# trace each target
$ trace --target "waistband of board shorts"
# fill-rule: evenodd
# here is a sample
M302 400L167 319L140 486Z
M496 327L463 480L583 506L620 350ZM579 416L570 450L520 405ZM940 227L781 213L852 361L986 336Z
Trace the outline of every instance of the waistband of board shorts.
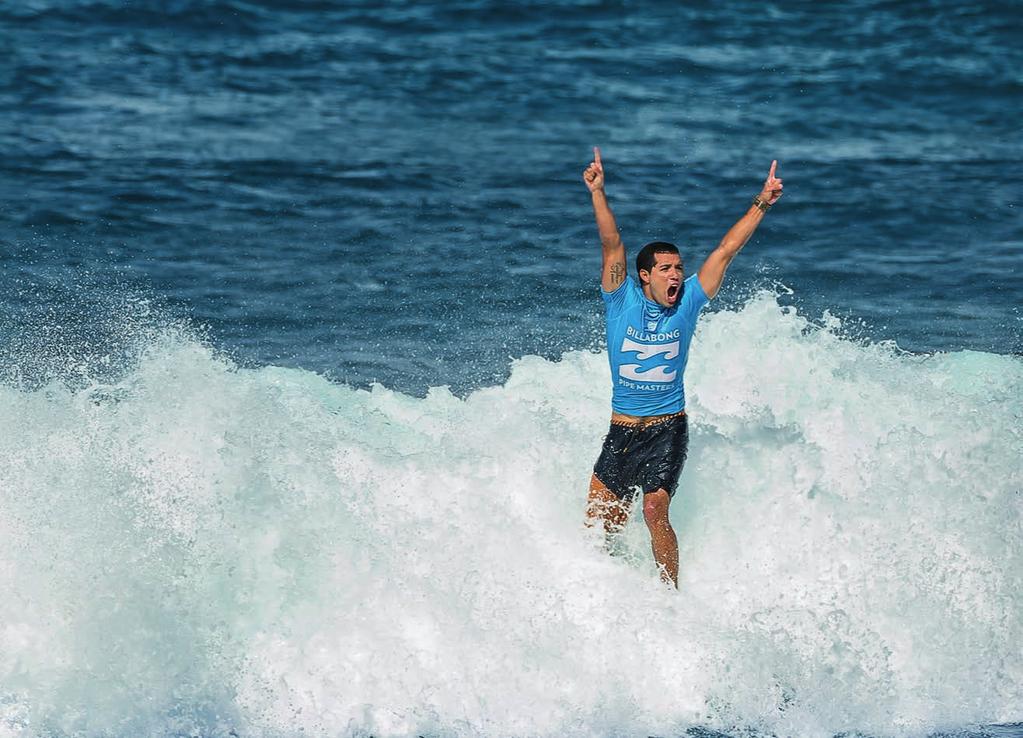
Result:
M668 421L685 415L685 409L676 413L660 415L646 416L634 416L612 411L611 424L642 429L663 423Z

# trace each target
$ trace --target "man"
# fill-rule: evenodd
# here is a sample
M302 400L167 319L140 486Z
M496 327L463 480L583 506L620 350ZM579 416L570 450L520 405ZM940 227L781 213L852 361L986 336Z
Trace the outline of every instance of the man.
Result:
M775 177L777 161L773 162L763 187L743 217L727 233L696 274L684 280L683 264L676 246L665 242L647 243L636 257L638 284L627 274L625 249L604 191L604 174L599 149L594 148L594 159L583 173L584 182L590 191L602 247L602 295L606 308L607 344L613 384L611 424L591 479L587 509L587 525L602 521L607 537L617 533L625 524L638 489L643 495L643 514L650 533L654 557L664 580L678 586L678 545L667 512L688 452L688 430L683 379L690 343L700 310L718 292L729 264L746 243L768 210L782 196L782 180Z

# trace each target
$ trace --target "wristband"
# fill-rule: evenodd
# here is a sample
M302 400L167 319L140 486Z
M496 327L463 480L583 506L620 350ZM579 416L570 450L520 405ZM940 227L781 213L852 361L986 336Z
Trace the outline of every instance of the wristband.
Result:
M771 206L769 203L761 199L759 195L758 195L753 198L752 204L763 212L766 213Z

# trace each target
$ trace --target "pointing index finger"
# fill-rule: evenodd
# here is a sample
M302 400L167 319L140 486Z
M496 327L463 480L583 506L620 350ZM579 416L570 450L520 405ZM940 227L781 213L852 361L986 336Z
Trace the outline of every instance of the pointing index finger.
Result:
M599 147L595 146L593 150L594 154L594 161L599 168L603 168L602 167L601 157Z
M769 178L774 178L777 164L777 160L773 160L772 163L769 173Z

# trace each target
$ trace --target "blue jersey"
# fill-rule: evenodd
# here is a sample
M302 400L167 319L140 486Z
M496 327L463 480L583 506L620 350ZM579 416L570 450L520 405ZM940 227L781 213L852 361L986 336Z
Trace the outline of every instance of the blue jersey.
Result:
M709 300L695 274L685 280L683 293L674 306L666 308L646 298L640 286L630 277L613 292L601 292L606 308L607 341L613 386L612 409L617 412L638 416L677 413L685 408L683 376L687 361L689 348L700 310Z

